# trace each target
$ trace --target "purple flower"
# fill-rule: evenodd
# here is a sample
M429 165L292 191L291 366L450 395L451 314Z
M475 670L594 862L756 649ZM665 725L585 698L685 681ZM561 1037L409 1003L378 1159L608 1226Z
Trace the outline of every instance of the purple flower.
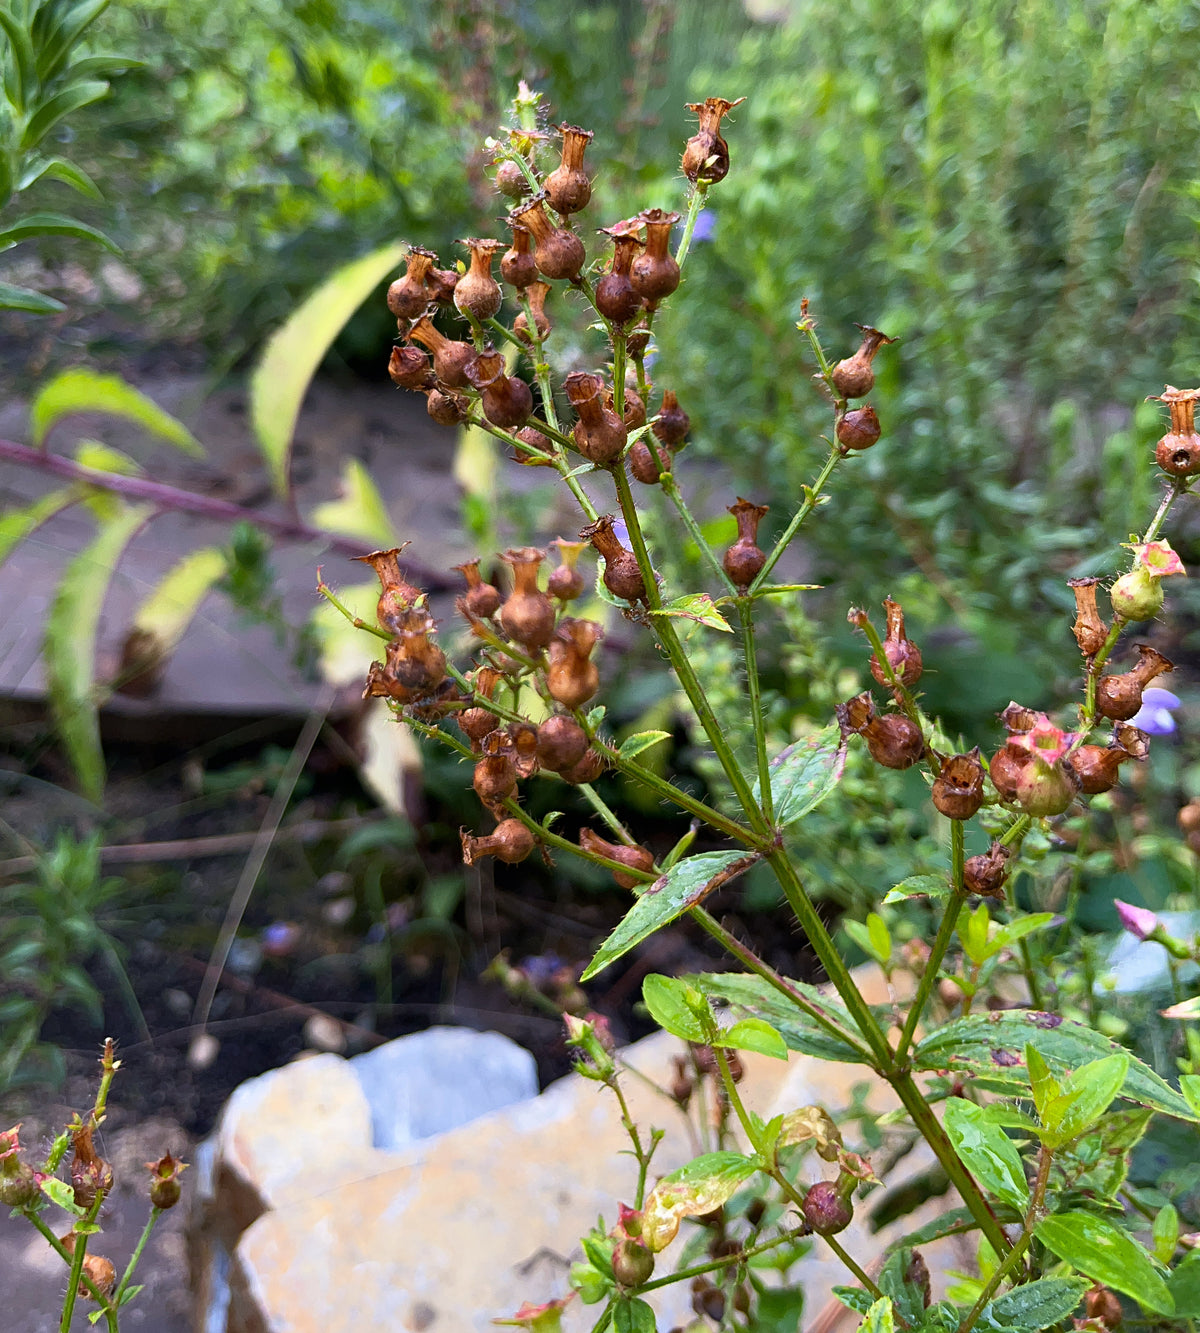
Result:
M1171 710L1180 706L1180 699L1168 690L1157 687L1149 687L1143 693L1141 710L1130 720L1130 724L1151 735L1169 735L1177 729Z
M716 220L714 212L708 208L702 208L697 215L692 235L692 242L697 243L709 242L714 238L716 230Z
M1114 900L1114 905L1124 928L1138 939L1143 941L1150 937L1159 927L1159 922L1155 913L1147 908L1135 906L1119 900Z

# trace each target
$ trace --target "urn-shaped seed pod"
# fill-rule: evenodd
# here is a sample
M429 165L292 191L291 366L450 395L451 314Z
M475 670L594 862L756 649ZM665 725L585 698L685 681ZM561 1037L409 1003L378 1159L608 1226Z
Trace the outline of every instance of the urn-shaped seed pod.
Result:
M543 768L556 772L571 768L582 759L588 748L589 742L585 731L575 719L561 714L556 714L542 722L537 730L537 753L539 762Z
M480 837L471 836L464 829L460 833L464 865L472 866L482 857L491 856L507 864L516 864L526 859L534 849L536 841L532 832L519 819L509 818L499 822L491 834Z
M116 1273L114 1264L106 1257L92 1253L86 1253L82 1263L82 1271L103 1297L111 1296L116 1285ZM81 1280L77 1292L79 1297L90 1297L90 1292L85 1282Z
M640 236L640 222L635 219L620 222L610 228L602 229L600 233L611 238L614 250L610 271L597 281L594 294L597 307L604 316L615 324L624 325L634 318L642 308L642 299L634 289L630 276L631 265L642 247Z
M473 703L471 707L460 712L456 719L458 725L475 749L485 736L498 727L498 718L479 701L492 699L495 689L502 677L500 672L490 667L479 667L472 675Z
M956 820L971 819L983 804L984 771L977 746L970 753L948 756L942 762L938 775L934 781L931 794L934 805L946 817Z
M1017 795L1017 785L1021 772L1028 760L1028 754L1006 742L992 757L988 764L989 775L999 794L1005 799L1011 801L1015 800Z
M445 676L445 653L430 639L435 627L432 616L422 605L397 612L394 624L395 639L388 645L386 652L386 669L388 674L406 688L420 694L427 693L435 688Z
M441 305L447 305L452 303L459 276L457 269L444 269L432 268L428 276L427 283L435 302Z
M701 103L687 105L687 109L697 114L699 122L698 132L686 142L681 164L684 175L694 184L701 179L713 184L725 179L729 169L729 150L725 140L720 133L721 118L746 99L740 98L734 101L712 97Z
M512 738L504 730L494 730L484 737L482 743L482 757L474 767L473 786L480 799L486 803L500 801L511 795L516 788L517 776Z
M540 272L550 280L567 279L573 280L578 277L586 257L585 247L581 239L568 227L555 227L545 210L546 196L544 192L528 200L512 213L512 220L527 228L533 234L535 261Z
M384 698L401 705L410 704L414 699L414 691L404 686L391 675L388 666L377 662L372 662L368 670L362 698ZM390 654L393 650L390 644L386 652Z
M522 427L532 412L532 394L528 385L519 377L506 375L503 355L489 345L466 364L465 373L471 385L480 393L483 412L489 422L502 428Z
M872 406L868 404L861 407L847 410L838 417L836 428L836 437L843 451L864 450L873 446L881 437L881 429L878 417Z
M475 359L476 351L471 343L447 339L428 317L422 317L410 330L409 337L428 349L432 353L434 370L439 380L448 387L458 388L467 387L466 366Z
M550 574L547 585L547 591L564 603L578 598L586 588L585 579L576 567L580 553L587 548L588 542L572 542L558 538L549 543L559 551L560 563Z
M426 354L410 345L392 347L387 371L393 383L400 387L412 390L418 390L432 387L436 380L435 373Z
M449 427L461 424L469 416L469 401L462 395L434 388L428 391L426 402L428 415L437 424Z
M424 595L420 589L407 582L399 567L398 557L409 543L402 546L373 552L367 555L353 558L359 562L369 564L375 572L381 585L381 594L377 603L377 618L383 628L394 632L396 625L396 616L416 603Z
M594 622L566 617L560 621L549 644L549 664L546 675L547 689L553 699L569 708L578 708L595 695L599 684L598 668L589 658L600 636L600 626Z
M563 139L561 164L545 180L544 191L548 204L563 216L581 211L589 202L591 194L591 182L582 165L586 147L593 137L593 133L575 126L564 124L558 127Z
M848 1194L839 1188L838 1181L821 1181L810 1187L804 1199L803 1212L807 1224L816 1234L829 1236L843 1231L853 1219L853 1207Z
M646 485L659 484L663 474L672 472L672 457L669 451L656 443L653 452L645 440L641 438L630 447L627 460L630 475L639 482Z
M613 1275L618 1284L624 1288L635 1289L648 1281L653 1274L655 1265L655 1257L642 1241L627 1236L619 1242L612 1254L612 1265Z
M635 556L621 544L614 530L612 515L602 515L592 524L582 530L579 536L590 541L605 561L605 568L601 580L614 596L630 602L646 601L645 585Z
M537 729L529 722L521 721L509 723L506 730L513 744L514 762L519 779L527 779L537 772L539 765L537 750Z
M460 313L468 314L481 322L496 315L503 301L503 293L499 284L492 275L491 266L496 255L506 248L502 241L485 238L470 238L457 243L470 248L470 270L457 281L453 301Z
M874 357L881 346L896 341L879 331L868 326L856 325L863 332L863 339L858 349L853 355L838 362L832 370L831 377L836 391L844 398L848 399L864 397L874 385L875 377L872 365Z
M500 610L500 620L506 634L531 652L544 648L550 641L555 628L555 609L550 598L538 588L538 570L547 553L539 548L527 547L507 550L502 557L513 569L514 588Z
M1073 590L1076 601L1076 616L1072 629L1081 652L1090 658L1103 646L1108 634L1108 628L1101 617L1096 602L1096 590L1100 581L1096 578L1078 578L1068 580L1068 587Z
M768 506L760 506L739 497L734 505L727 510L736 518L738 534L737 539L726 551L723 560L723 568L733 583L744 592L761 570L766 560L765 554L757 544L757 532L759 524L768 511Z
M630 279L635 292L648 304L657 303L675 291L680 282L680 269L669 249L671 228L680 220L680 214L655 208L643 211L640 217L646 228L646 249L634 259L630 271Z
M512 457L517 462L525 466L553 466L553 456L558 452L556 444L542 432L531 426L525 426L513 432L515 443Z
M1002 897L1004 883L1008 872L1007 868L1012 856L1011 850L1003 844L994 841L987 852L968 858L964 865L964 885L968 892L987 897Z
M537 340L544 341L553 329L545 310L545 301L553 289L548 283L537 281L527 287L530 311L533 317ZM512 330L515 335L528 345L532 345L533 341L526 314L523 310L514 320Z
M605 761L603 755L594 748L589 748L577 763L560 771L559 775L565 782L576 785L594 782L605 769Z
M1168 403L1171 417L1171 430L1159 440L1156 449L1156 462L1163 471L1174 477L1187 477L1200 473L1200 436L1196 432L1194 419L1195 401L1200 395L1200 389L1180 390L1168 385L1156 400Z
M921 650L906 636L903 610L899 604L888 598L883 603L886 616L886 627L883 645L885 656L895 676L903 686L910 687L919 681L923 670ZM869 665L872 676L880 685L891 685L887 674L875 654L872 654Z
M1088 1321L1095 1321L1105 1330L1115 1330L1123 1323L1124 1313L1121 1301L1112 1290L1096 1283L1085 1295L1085 1311Z
M879 715L870 691L864 691L836 708L835 712L843 735L862 734L872 758L883 766L896 769L905 769L920 761L925 751L924 739L920 729L910 718L898 713Z
M399 320L411 321L420 318L434 299L428 284L430 275L437 257L435 253L421 247L412 247L407 257L406 274L391 284L386 297L389 310Z
M538 270L532 248L532 233L525 227L510 220L510 224L513 234L513 243L501 258L500 265L501 276L506 282L520 290L528 287L538 279Z
M566 376L563 387L578 416L572 432L576 446L583 456L599 466L609 465L619 457L627 441L627 431L623 422L611 409L605 407L602 395L603 381L599 375L577 371Z
M684 445L690 426L690 418L679 406L676 394L671 390L665 390L663 396L662 403L656 420L651 429L656 438L663 444L672 450L676 450Z
M1126 720L1133 717L1141 708L1143 691L1157 676L1174 670L1174 664L1150 645L1138 644L1139 661L1130 671L1121 675L1102 677L1096 687L1096 706L1099 715L1116 720Z
M168 1152L156 1162L144 1164L151 1173L149 1195L152 1206L164 1211L176 1206L181 1196L181 1187L179 1176L187 1168L187 1164L175 1158Z
M1119 778L1119 765L1131 758L1143 760L1149 752L1148 737L1138 728L1122 723L1108 746L1089 744L1083 745L1070 756L1069 762L1079 782L1081 791L1088 796L1112 790Z
M475 559L453 567L457 571L462 573L467 585L467 591L461 600L464 609L471 616L477 618L488 618L495 615L501 605L501 596L495 586L485 582L479 572L480 560Z
M641 396L627 383L623 397L623 406L622 419L628 431L632 432L645 424L647 419L645 404ZM612 389L607 389L605 393L605 402L608 407L615 409L615 401Z
M654 856L645 846L610 843L584 826L579 832L579 845L586 852L599 855L627 866L636 871L651 873L654 867ZM613 870L613 877L621 888L632 889L644 881L637 875L630 875Z
M521 166L514 160L506 158L498 163L495 176L495 184L500 193L511 199L518 200L524 197L529 191L529 182Z

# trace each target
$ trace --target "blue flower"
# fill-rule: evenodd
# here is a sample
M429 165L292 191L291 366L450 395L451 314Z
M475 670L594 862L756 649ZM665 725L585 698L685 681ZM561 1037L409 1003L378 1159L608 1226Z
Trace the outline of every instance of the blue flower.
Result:
M1149 687L1143 692L1141 709L1129 722L1133 725L1150 735L1170 735L1177 729L1171 710L1180 706L1180 699L1168 690L1157 687Z

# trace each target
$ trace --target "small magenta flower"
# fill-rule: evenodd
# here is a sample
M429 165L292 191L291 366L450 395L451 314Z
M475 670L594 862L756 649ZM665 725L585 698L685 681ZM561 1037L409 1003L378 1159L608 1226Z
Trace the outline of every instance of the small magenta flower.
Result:
M1142 706L1138 713L1130 720L1131 724L1149 735L1170 735L1176 730L1176 723L1171 710L1179 707L1181 702L1177 696L1168 690L1151 686L1144 690L1142 696Z
M1114 905L1123 927L1140 941L1144 941L1152 936L1159 928L1160 923L1155 913L1149 909L1133 905L1120 900L1114 900Z

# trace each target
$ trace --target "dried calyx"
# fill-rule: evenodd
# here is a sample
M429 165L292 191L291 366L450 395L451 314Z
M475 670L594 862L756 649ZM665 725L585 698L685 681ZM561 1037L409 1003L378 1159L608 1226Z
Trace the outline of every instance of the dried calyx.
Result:
M537 267L544 276L552 280L577 278L585 261L586 255L583 241L568 227L556 227L545 211L547 198L544 192L535 196L513 211L511 220L528 229L534 238L534 256Z
M381 585L381 593L377 603L377 618L382 628L394 632L397 615L416 604L425 594L405 579L399 567L399 557L409 543L405 542L402 546L373 552L353 559L359 562L369 564L375 572Z
M548 692L557 702L568 708L578 708L594 696L599 686L599 674L597 666L590 659L590 655L601 635L600 626L592 621L564 617L557 625L548 650L549 663L546 674Z
M497 315L503 301L503 293L499 284L492 275L491 268L495 256L507 247L500 240L486 238L470 238L457 242L470 250L470 266L468 272L458 280L453 297L455 306L461 314L469 315L480 322Z
M734 505L729 507L729 512L736 518L738 534L736 541L726 550L723 560L723 568L733 583L744 592L758 575L766 561L766 555L757 544L757 533L760 522L768 511L768 506L758 505L739 497Z
M970 753L952 755L944 758L933 784L931 795L933 803L940 813L951 819L964 820L972 818L983 804L984 786L984 770L980 760L980 751L976 746Z
M534 334L530 332L529 319L525 311L518 314L513 323L511 331L527 345L532 345L536 336L537 341L544 341L553 329L545 310L545 303L553 289L550 284L539 280L530 284L526 290L529 306L529 313L533 319Z
M1072 629L1081 652L1086 656L1093 656L1103 646L1109 631L1099 612L1096 602L1096 590L1100 581L1096 577L1068 579L1068 587L1073 590L1076 602L1076 615Z
M880 331L869 326L857 325L863 333L863 339L859 347L853 355L838 362L832 369L831 378L837 393L844 399L860 398L868 394L876 381L872 364L874 358L881 346L896 341Z
M1119 723L1108 745L1086 744L1080 747L1067 760L1079 781L1081 791L1088 796L1111 790L1119 780L1119 765L1130 759L1141 761L1149 754L1149 737L1139 729L1127 723Z
M656 420L651 429L656 438L663 444L674 451L683 446L690 428L690 419L680 406L675 391L665 390Z
M500 610L500 620L506 634L530 651L536 651L549 645L555 626L555 609L551 599L538 588L538 570L547 553L539 548L526 547L508 550L502 558L513 568L514 588Z
M463 862L470 867L479 859L488 856L509 864L519 863L528 857L536 845L534 835L523 822L514 818L508 818L499 822L491 834L480 837L470 835L465 830L461 832Z
M581 538L589 540L606 562L601 580L612 595L631 602L646 601L646 589L635 555L622 545L615 532L613 517L609 515L602 515L592 524L584 528L580 534Z
M646 249L634 259L630 271L630 277L634 290L649 306L664 299L677 289L680 279L680 269L669 249L671 228L680 220L680 214L655 208L643 211L640 217L646 228Z
M1102 677L1096 687L1096 709L1101 716L1120 721L1132 718L1141 708L1143 691L1157 676L1174 670L1174 664L1150 645L1138 644L1139 661L1130 671L1120 675Z
M475 559L453 567L457 571L462 573L467 585L467 593L456 602L456 606L468 616L474 618L489 618L495 615L501 604L501 595L494 585L484 582L479 572L480 560Z
M639 220L630 218L600 232L612 239L614 250L610 272L599 279L595 287L595 299L597 307L604 316L615 324L624 325L634 318L642 308L642 299L634 289L630 276L631 265L642 246L640 235L641 225Z
M571 431L576 446L584 457L598 466L608 466L618 459L627 441L627 432L624 422L612 409L605 406L603 396L604 381L600 375L577 370L566 376L563 389L579 417Z
M489 344L466 364L465 373L468 381L480 394L482 410L488 421L501 428L523 427L532 412L532 393L528 385L519 377L506 375L504 356Z
M1170 476L1184 478L1200 473L1200 435L1196 433L1194 417L1196 400L1200 395L1200 389L1181 390L1168 385L1155 401L1168 403L1171 420L1170 430L1158 441L1156 448L1156 461L1159 467Z
M903 769L913 766L924 756L925 742L920 728L908 717L899 713L879 714L870 691L864 691L836 708L836 716L844 736L861 734L873 759L885 767Z
M427 316L419 319L409 331L409 338L425 347L432 353L434 370L439 381L450 388L462 388L468 385L466 366L475 359L476 353L474 346L468 342L451 340L441 333Z
M579 846L586 852L599 855L627 866L641 874L630 875L619 871L612 871L616 883L622 888L631 889L644 882L644 875L652 872L654 867L654 855L644 846L609 842L585 827L579 831Z
M433 251L414 245L406 258L406 274L392 283L388 289L386 298L389 310L398 320L409 321L419 319L435 298L428 283L437 257Z
M559 128L563 139L561 164L546 178L544 190L547 201L554 210L564 216L581 211L588 204L591 194L591 182L582 165L586 147L593 137L593 132L563 123Z
M689 104L687 109L697 114L699 121L698 132L687 141L681 163L684 175L694 184L700 179L713 184L724 179L728 172L730 163L728 145L720 133L720 122L728 112L743 102L745 97L730 101L723 98L709 97L703 103Z
M988 851L968 858L964 865L964 885L968 892L987 897L1004 897L1004 885L1008 872L1008 864L1013 854L1010 848L994 840Z
M547 584L547 592L563 602L574 600L582 594L586 585L584 577L576 566L580 555L589 543L581 541L573 542L558 537L549 544L558 550L561 562L550 574Z
M901 606L890 598L884 600L886 625L883 643L884 655L896 679L906 688L913 686L919 681L923 671L922 655L917 645L908 639L905 628L904 612ZM891 681L887 672L873 652L869 665L872 676L880 685L891 686ZM851 623L861 625L865 619L865 613L851 611Z

